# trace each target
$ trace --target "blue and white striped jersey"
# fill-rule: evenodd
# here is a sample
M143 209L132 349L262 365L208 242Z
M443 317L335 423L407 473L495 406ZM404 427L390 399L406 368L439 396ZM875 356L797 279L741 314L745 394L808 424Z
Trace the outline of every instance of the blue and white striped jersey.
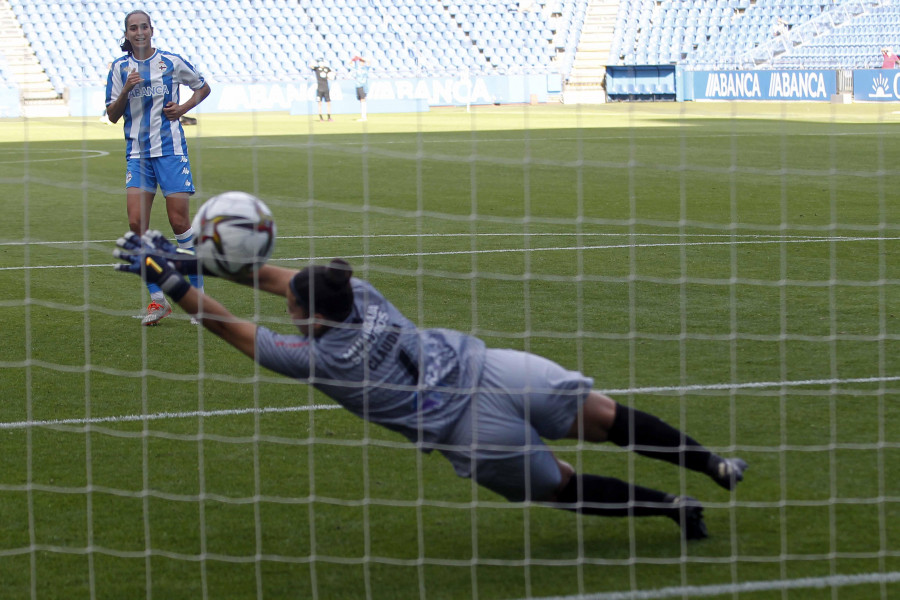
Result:
M484 366L485 344L481 340L453 330L418 328L366 281L353 278L354 309L346 321L317 338L309 338L299 334L280 335L260 325L256 338L256 360L262 366L289 377L305 380L361 418L398 432L414 442L438 443L467 407L480 382Z
M183 84L196 91L206 83L204 77L187 61L178 55L157 49L152 56L145 60L138 60L130 55L123 56L112 63L108 77L106 89L106 106L110 105L119 95L129 74L136 69L142 76L144 81L129 92L129 99L123 115L127 158L144 158L177 155L187 155L187 146L180 120L169 121L163 114L163 107L170 101L179 103L179 85Z

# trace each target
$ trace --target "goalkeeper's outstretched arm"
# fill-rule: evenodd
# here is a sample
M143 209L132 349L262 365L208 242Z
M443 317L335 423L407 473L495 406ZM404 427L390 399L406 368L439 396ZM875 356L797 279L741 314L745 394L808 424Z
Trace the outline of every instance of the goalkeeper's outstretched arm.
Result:
M180 307L200 320L204 327L230 344L255 361L255 342L257 327L254 323L239 319L233 315L220 303L193 287L177 302ZM241 280L233 280L237 283L284 297L288 292L290 279L299 271L265 264L256 269L255 273Z
M202 292L197 288L191 287L189 291L176 302L186 312L194 316L208 330L221 338L249 357L255 360L255 341L257 329L257 325L251 322L237 318L218 301Z
M189 284L183 276L188 273L196 273L198 268L196 257L192 252L182 253L158 232L150 231L142 238L129 231L116 241L117 247L113 254L124 262L115 266L116 270L139 275L144 281L157 284L165 293L185 311L199 319L206 328L251 358L255 359L255 342L257 327L254 323L235 317L220 303ZM273 290L277 290L278 277L276 273L269 276L264 276L263 280L269 282Z
M292 269L265 264L259 267L254 273L240 280L234 280L241 284L284 297L286 297L290 281L298 272L296 269Z
M255 360L255 342L257 327L254 323L239 319L230 313L222 304L195 288L194 287L177 302L180 307L197 318L207 329L251 358ZM233 280L237 283L284 297L286 296L290 280L297 272L296 270L264 264L251 275L241 280Z
M198 319L206 329L218 336L252 359L255 359L255 342L257 327L254 323L237 318L215 299L192 287L184 296L176 301L181 308ZM285 297L292 277L296 274L298 270L264 264L257 269L255 273L241 280L233 280L237 283L277 295Z

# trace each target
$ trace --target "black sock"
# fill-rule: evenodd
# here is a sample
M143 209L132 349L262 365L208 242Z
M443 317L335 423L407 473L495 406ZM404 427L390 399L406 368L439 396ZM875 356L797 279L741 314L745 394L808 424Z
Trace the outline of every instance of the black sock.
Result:
M632 446L635 452L642 455L680 465L692 470L712 475L722 459L711 452L694 439L664 422L657 417L617 403L614 422L608 433L608 439L616 445L624 447Z
M627 483L618 479L589 474L581 475L577 474L572 476L565 488L558 495L557 507L566 510L580 512L584 514L615 517L638 516L667 516L678 521L678 508L673 504L675 497L663 492Z

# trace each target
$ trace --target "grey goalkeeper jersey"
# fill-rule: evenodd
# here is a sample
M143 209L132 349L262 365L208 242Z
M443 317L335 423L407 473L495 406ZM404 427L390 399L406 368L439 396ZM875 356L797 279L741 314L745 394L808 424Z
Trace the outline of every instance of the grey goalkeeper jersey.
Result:
M257 332L257 360L260 365L286 376L305 380L361 418L399 432L413 442L439 442L467 406L480 381L486 347L481 340L456 331L443 329L419 329L368 282L353 277L354 307L346 321L316 338L309 338L299 334L281 335L261 326Z

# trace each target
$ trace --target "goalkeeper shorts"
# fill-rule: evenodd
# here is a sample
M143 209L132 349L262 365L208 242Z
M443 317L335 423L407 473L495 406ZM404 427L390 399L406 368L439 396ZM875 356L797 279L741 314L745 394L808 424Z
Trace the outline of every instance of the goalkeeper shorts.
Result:
M529 353L502 349L487 349L484 370L478 391L449 433L441 442L441 451L450 461L459 476L473 478L479 484L513 501L533 500L542 501L552 497L561 482L561 475L556 459L542 438L554 440L565 437L575 420L582 404L592 390L594 380L577 372L567 370L551 360Z

